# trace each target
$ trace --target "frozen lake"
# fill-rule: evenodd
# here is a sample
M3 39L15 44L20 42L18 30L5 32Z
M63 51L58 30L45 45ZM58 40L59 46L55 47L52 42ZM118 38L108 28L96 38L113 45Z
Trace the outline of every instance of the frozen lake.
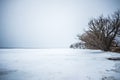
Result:
M114 57L120 57L120 54L116 53L99 51L100 50L88 50L66 49L0 49L0 80L120 80L120 61L114 61L108 60L105 58Z

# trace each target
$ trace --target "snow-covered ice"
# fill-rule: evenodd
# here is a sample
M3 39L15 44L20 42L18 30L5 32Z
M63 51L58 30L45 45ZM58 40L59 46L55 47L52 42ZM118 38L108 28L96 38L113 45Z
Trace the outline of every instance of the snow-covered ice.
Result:
M86 49L82 50L78 49L0 49L0 80L120 80L120 61L114 61L108 60L105 58L114 57L120 57L120 54L116 53L109 52L105 52L98 50L90 50Z

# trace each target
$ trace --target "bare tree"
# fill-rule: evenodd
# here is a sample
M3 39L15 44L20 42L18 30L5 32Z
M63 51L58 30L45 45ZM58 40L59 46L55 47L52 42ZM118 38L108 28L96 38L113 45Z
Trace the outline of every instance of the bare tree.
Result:
M119 10L115 12L113 12L115 13L110 16L106 17L101 16L98 18L93 19L89 21L88 26L89 27L88 31L87 31L83 34L79 36L78 36L80 40L85 42L85 46L88 48L95 49L100 49L105 51L109 51L111 50L111 46L112 48L115 44L117 47L118 42L116 42L115 38L118 37L120 37L120 12Z

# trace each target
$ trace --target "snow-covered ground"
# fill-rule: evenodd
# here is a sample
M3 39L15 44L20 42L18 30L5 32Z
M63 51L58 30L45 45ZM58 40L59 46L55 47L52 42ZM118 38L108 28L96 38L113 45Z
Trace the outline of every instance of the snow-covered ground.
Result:
M114 61L108 60L105 58L112 57L120 57L120 54L117 53L105 52L98 50L90 50L84 49L86 50L68 49L0 49L0 80L120 80L120 61Z

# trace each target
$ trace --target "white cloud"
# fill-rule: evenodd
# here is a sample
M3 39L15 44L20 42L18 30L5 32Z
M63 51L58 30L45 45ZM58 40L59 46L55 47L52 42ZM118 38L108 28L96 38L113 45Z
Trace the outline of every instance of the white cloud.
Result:
M74 39L78 33L82 33L84 28L87 27L87 24L89 20L91 17L95 17L103 13L103 14L107 15L109 12L109 14L119 7L118 5L114 5L116 4L114 0L108 1L110 0L104 0L98 1L94 0L90 2L89 2L85 0L54 0L28 0L20 0L18 1L7 1L3 3L2 8L3 9L1 17L2 17L1 31L2 35L0 36L2 41L0 41L1 44L2 42L2 46L1 47L5 46L10 47L38 47L42 48L43 46L46 48L54 48L59 47L57 48L66 47L70 47L68 46L76 40Z

